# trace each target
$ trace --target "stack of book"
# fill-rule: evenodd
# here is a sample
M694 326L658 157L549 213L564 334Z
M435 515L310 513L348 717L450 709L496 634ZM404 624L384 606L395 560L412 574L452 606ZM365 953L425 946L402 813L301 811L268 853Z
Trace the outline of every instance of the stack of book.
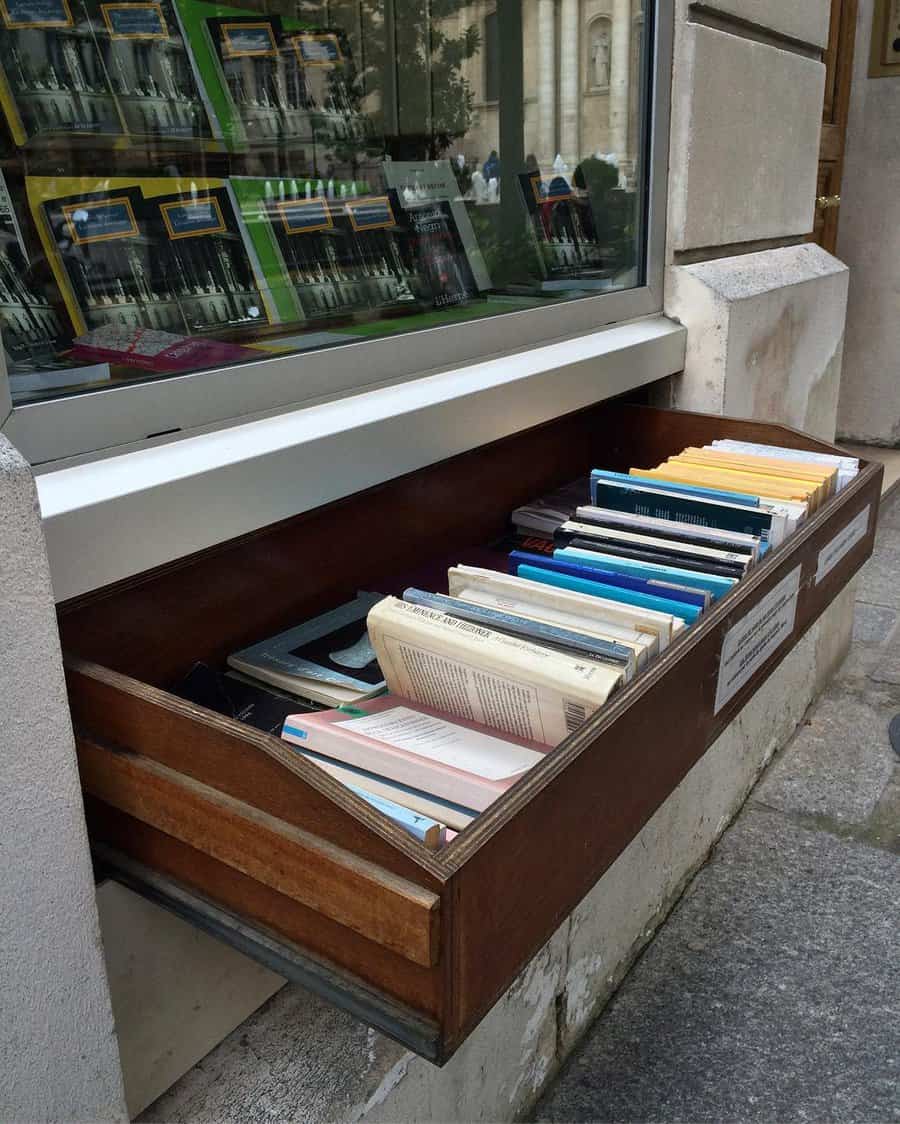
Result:
M229 657L230 673L246 685L254 681L304 704L285 717L281 736L312 762L343 783L429 847L438 847L470 822L643 670L859 470L853 458L719 440L709 447L687 449L659 465L623 473L594 469L589 477L513 512L514 540L502 543L505 570L460 564L449 567L445 594L409 585L400 597L361 593L356 601Z

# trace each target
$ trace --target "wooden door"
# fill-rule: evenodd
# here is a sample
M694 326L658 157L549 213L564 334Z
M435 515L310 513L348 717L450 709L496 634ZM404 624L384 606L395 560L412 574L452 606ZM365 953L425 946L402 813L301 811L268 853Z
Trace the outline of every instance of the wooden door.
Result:
M814 227L810 240L818 243L831 253L835 252L837 239L846 132L852 77L858 0L832 0L829 41L823 60L826 65L826 81Z

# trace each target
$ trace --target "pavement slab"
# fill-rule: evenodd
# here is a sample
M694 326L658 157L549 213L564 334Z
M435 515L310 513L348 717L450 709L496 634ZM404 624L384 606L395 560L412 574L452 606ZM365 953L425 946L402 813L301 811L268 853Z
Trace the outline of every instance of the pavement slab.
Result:
M779 813L753 806L742 813L651 945L535 1111L536 1122L702 1121L835 1122L899 1120L900 1015L896 986L900 916L900 860L886 851L801 827Z

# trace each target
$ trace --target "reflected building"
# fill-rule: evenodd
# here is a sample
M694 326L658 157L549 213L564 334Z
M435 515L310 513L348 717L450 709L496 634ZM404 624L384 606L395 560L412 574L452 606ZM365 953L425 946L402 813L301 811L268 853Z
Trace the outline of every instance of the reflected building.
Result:
M634 175L639 139L641 75L644 10L643 0L524 0L522 7L523 30L524 152L535 156L542 170L549 171L558 153L572 170L586 156L615 154L622 176L630 186ZM479 29L481 49L461 66L474 96L472 128L455 145L454 152L463 153L469 163L480 165L499 144L499 101L501 94L503 47L497 23L497 0L479 0L462 8L447 22L449 33L459 35L470 25Z

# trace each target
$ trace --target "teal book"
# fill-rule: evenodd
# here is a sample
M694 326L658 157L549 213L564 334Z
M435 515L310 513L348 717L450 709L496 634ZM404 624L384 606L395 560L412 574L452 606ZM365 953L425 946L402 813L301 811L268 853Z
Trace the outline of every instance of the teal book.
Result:
M709 590L714 599L718 599L732 588L738 579L682 569L677 567L651 563L574 548L564 548L553 552L556 559L576 561L585 565L643 577L653 580L667 581L702 589Z
M605 599L634 607L666 613L681 620L687 625L694 623L701 611L698 607L643 593L551 571L541 567L521 565L517 569L517 576L547 585Z
M607 483L648 486L652 490L671 492L682 494L698 499L712 500L750 507L760 507L760 500L758 496L714 489L702 486L660 480L658 484L643 477L635 477L628 474L605 470L593 469L591 473L591 487L592 503L596 505L597 487L599 483Z

